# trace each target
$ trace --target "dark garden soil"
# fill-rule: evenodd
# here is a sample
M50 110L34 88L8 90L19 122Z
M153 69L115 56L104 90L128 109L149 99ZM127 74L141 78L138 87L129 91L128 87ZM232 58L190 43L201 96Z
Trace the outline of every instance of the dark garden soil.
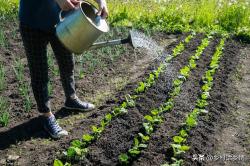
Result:
M207 69L207 67L215 50L215 48L218 43L219 39L214 39L216 40L211 41L208 47L204 51L201 57L197 62L197 68L192 71L187 81L183 84L181 92L174 100L175 105L172 111L165 113L164 117L164 121L159 127L149 143L148 148L144 151L142 153L141 157L136 160L133 165L142 165L140 166L148 165L146 166L153 165L158 165L166 163L166 160L169 160L169 157L173 155L173 154L170 144L172 143L172 139L178 132L181 125L184 121L187 114L193 110L195 106L195 102L200 92L200 83L202 76Z
M249 82L249 66L250 62L249 57L249 45L243 45L231 40L229 40L226 44L223 56L221 60L220 67L215 76L214 82L214 86L211 92L211 98L207 109L209 112L206 116L202 116L199 118L198 127L191 132L188 142L192 148L185 156L186 160L185 159L186 164L191 166L198 165L221 166L221 165L230 166L239 165L248 166L250 162L249 145L250 136L249 127L249 103ZM199 155L204 155L204 161L199 156ZM193 158L198 155L197 159Z
M0 62L5 66L7 86L0 94L8 100L10 107L10 124L6 127L0 127L0 165L43 166L52 164L54 159L60 156L61 152L67 148L73 139L81 138L82 134L90 133L92 125L97 125L106 113L110 112L123 101L126 94L133 94L136 86L153 70L159 66L160 60L156 60L144 49L133 49L130 45L119 46L109 49L85 53L90 57L85 65L80 63L79 58L76 57L76 69L82 68L85 72L83 80L76 76L77 89L79 98L95 103L97 107L94 111L85 113L74 112L63 109L64 98L59 76L50 73L53 89L51 97L52 108L61 125L69 131L70 135L59 140L50 139L42 130L39 116L34 103L31 112L23 112L23 100L18 91L18 82L14 74L12 66L16 58L20 57L25 66L25 80L29 82L27 63L17 28L11 29L13 27L18 27L14 21L3 25L8 41L5 47L0 47ZM233 40L227 40L224 51L224 55L221 60L220 67L215 76L213 88L207 109L209 113L199 118L198 126L191 131L188 143L192 149L184 155L185 165L247 165L250 151L250 117L249 110L250 96L249 77L250 54L249 45L241 44ZM127 114L116 117L104 131L99 139L89 146L89 152L84 160L73 165L109 166L118 164L118 155L125 152L132 146L134 137L142 128L143 116L149 114L152 109L160 106L168 96L172 88L172 81L176 78L180 68L188 64L189 57L194 54L205 35L199 34L187 44L183 53L174 59L161 74L155 84L137 98L135 108L129 109ZM193 109L201 87L201 78L206 70L212 56L220 39L215 37L205 50L197 64L197 68L193 70L187 81L183 84L181 94L174 99L175 105L172 111L164 114L164 122L158 126L149 142L148 148L142 151L141 155L136 158L131 165L152 166L164 164L172 154L170 145L172 138L178 131L187 114ZM162 60L175 47L180 40L184 39L187 35L170 35L159 33L152 36L164 49ZM244 161L238 161L233 163L229 161L194 161L192 158L194 154L211 155L219 154L244 155ZM113 33L115 37L123 37L126 32L114 28ZM90 72L90 61L95 65L94 70ZM98 59L102 62L94 62L90 60ZM109 56L102 56L109 53Z
M188 59L194 52L199 44L201 43L202 35L198 35L196 39L192 40L187 46L187 49L180 55L170 64L168 66L165 72L161 74L155 85L151 88L145 93L141 95L136 103L136 108L129 110L128 114L122 116L115 119L104 132L99 140L89 148L90 152L87 157L87 161L82 165L116 165L118 162L118 155L127 151L132 145L134 136L142 129L143 117L144 116L150 113L153 108L157 108L165 101L168 94L172 88L172 81L176 78L180 68L185 65L187 65Z

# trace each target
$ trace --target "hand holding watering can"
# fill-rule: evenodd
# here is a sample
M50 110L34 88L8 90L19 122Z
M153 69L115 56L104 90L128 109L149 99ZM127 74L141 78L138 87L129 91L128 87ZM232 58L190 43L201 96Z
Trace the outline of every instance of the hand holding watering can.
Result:
M69 10L64 19L60 13L61 21L56 27L56 34L59 39L67 49L76 54L80 54L89 49L94 49L106 46L116 45L121 44L129 43L133 44L131 32L127 39L119 39L108 41L101 42L97 43L94 43L100 35L109 31L109 27L105 19L108 14L108 12L105 0L97 0L100 9L98 11L91 3L84 1L79 2L75 0L56 0L59 1L67 1L66 6L65 3L61 3L62 9Z
M62 10L65 11L76 9L79 7L80 1L78 0L56 0ZM103 17L101 18L106 18L108 15L108 11L107 4L105 0L96 0L97 4L98 2L99 7L99 11L98 11L97 15Z

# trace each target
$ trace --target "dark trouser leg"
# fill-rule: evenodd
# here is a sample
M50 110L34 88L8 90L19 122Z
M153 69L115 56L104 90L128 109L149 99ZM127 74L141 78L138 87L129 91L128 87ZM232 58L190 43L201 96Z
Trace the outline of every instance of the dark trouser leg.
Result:
M42 31L34 29L24 26L20 26L20 30L28 62L30 73L31 79L31 83L35 99L37 103L38 109L38 111L42 113L46 113L50 111L50 108L48 92L48 73L47 54L47 50L48 38L46 33Z
M73 54L64 47L55 35L51 35L50 42L52 48L54 52L59 67L61 80L64 91L66 98L67 99L76 97L75 87L74 72L74 59Z

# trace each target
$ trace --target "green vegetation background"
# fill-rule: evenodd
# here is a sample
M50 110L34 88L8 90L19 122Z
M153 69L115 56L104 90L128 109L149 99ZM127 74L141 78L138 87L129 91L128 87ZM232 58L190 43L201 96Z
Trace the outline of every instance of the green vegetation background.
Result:
M228 33L236 35L246 39L250 41L250 0L107 0L110 12L109 21L112 26L128 26L152 31L179 32L195 31L200 32L207 32ZM0 15L1 19L16 18L19 0L0 0Z

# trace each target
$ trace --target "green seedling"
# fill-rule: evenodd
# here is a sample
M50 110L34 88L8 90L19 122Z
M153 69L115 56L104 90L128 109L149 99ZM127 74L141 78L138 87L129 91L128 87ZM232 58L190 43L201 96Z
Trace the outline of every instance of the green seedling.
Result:
M1 47L5 47L7 44L6 36L5 35L3 31L1 29L0 32L0 45Z
M174 97L180 94L181 90L181 87L179 86L177 87L175 87L170 94L171 97Z
M146 87L145 83L144 82L140 82L138 87L135 91L137 92L135 93L141 93L145 91Z
M181 75L187 78L188 76L189 78L190 68L187 66L186 66L180 70Z
M127 106L131 107L135 107L135 99L134 101L135 97L133 97L128 94L125 96L126 100ZM122 107L125 108L127 107Z
M187 122L185 122L187 126L189 129L195 127L197 125L197 121L196 120L193 116L189 115L188 117L187 115L186 121Z
M99 135L104 129L100 127L94 126L92 126L92 131L93 131L95 135Z
M175 57L181 53L184 49L185 48L183 43L181 43L173 50L173 54L171 54Z
M150 135L153 131L154 130L152 124L147 122L148 123L143 123L143 128L144 126L145 132L148 134L146 135Z
M52 53L50 50L47 54L48 60L48 64L50 71L54 74L52 75L59 76L60 72L59 73L59 68L57 67L53 56L52 57Z
M155 82L155 75L154 74L150 74L148 79L146 81L146 87L151 87Z
M91 135L87 134L84 134L82 137L82 139L83 141L88 143L92 141L92 139L93 141L95 137Z
M174 79L174 87L179 87L183 82L184 81L180 79L176 79L175 81Z
M0 125L3 126L7 126L9 122L9 117L10 119L9 113L6 111L2 111L4 112L0 112Z
M141 134L143 133L138 133L138 134L140 137L142 141L142 143L145 143L149 141L150 137L147 135Z
M21 59L17 59L19 60L15 60L14 63L13 69L17 79L20 83L22 83L24 79L24 66L21 61Z
M24 98L24 108L25 112L30 112L32 108L32 103L31 99L29 95L26 95Z
M129 156L126 154L123 153L119 155L119 160L121 163L128 164Z
M9 107L8 103L6 99L2 97L0 97L0 125L3 126L7 126L9 122L9 113L8 111Z
M207 100L205 99L201 99L197 100L196 106L199 108L205 108L208 104ZM204 95L205 95L205 94L204 93Z
M178 144L180 144L186 141L186 139L180 136L174 136L173 139L174 142Z
M141 153L140 147L141 148L146 148L147 146L148 145L139 142L138 138L134 138L134 144L132 148L130 149L129 150L129 154L133 157L134 157Z
M195 69L197 65L196 64L195 59L190 59L189 62L189 66L191 69Z

